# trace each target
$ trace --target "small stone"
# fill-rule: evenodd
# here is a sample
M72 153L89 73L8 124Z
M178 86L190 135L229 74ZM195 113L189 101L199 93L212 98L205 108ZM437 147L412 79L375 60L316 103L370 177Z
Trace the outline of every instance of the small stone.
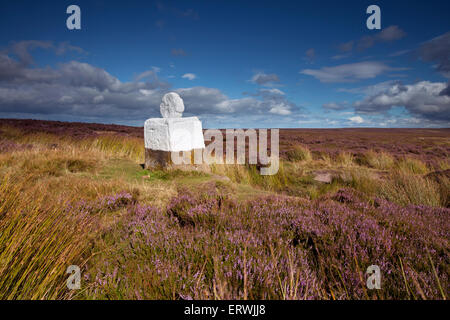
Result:
M315 181L329 184L330 183L332 182L332 175L329 173L319 173L321 174L317 174L314 178Z

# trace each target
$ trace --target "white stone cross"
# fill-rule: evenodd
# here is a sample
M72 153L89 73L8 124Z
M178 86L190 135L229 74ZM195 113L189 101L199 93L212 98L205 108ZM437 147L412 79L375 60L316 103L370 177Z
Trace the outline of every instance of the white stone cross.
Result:
M201 121L196 117L188 117L182 118L182 114L185 108L182 98L176 92L169 92L163 96L160 106L160 111L163 118L151 118L146 120L144 126L144 130L145 148L147 149L170 152L187 151L205 148Z

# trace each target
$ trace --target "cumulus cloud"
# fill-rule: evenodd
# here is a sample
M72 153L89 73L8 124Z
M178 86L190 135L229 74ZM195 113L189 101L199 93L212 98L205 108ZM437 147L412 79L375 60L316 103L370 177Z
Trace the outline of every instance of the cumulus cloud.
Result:
M280 80L277 74L266 74L262 72L259 72L254 75L250 81L259 85L266 86L271 86L275 83L279 82Z
M56 69L46 68L42 69L38 68L31 69L15 65L16 76L12 76L8 79L0 78L0 99L1 111L28 114L50 114L69 115L73 117L97 117L102 120L118 118L130 119L150 115L155 115L163 92L168 89L169 85L163 81L149 82L122 82L104 70L85 63L72 61L62 64ZM154 90L152 95L143 94L140 90ZM4 57L0 57L0 73L4 73L2 69Z
M442 94L447 88L447 83L423 81L409 85L404 85L397 83L375 93L367 96L363 99L354 103L355 111L362 113L381 113L389 111L392 107L404 107L410 113L417 118L427 119L432 121L445 122L449 125L450 117L450 97Z
M382 62L369 61L349 64L345 64L332 67L324 67L320 69L305 69L299 72L302 74L313 76L320 81L326 83L335 83L356 82L354 81L374 78L388 71L395 70L401 70L398 68L392 68Z
M170 90L177 91L185 101L186 112L200 116L206 115L236 117L244 115L260 116L266 119L268 114L284 116L299 108L293 103L287 100L281 90L273 88L262 88L250 97L235 99L231 99L219 90L215 88L199 87L172 89L170 84L158 77L158 67L138 74L131 82L123 82L105 70L87 63L72 61L59 64L55 67L41 67L27 64L33 60L21 46L15 58L4 52L0 52L0 112L1 116L16 115L31 117L45 117L56 116L60 119L90 120L102 122L123 122L142 121L150 117L159 117L159 107L162 96ZM34 42L33 46L41 45Z
M196 75L192 73L187 73L185 74L181 77L187 79L192 80L196 79Z
M281 115L288 115L292 113L292 112L289 105L282 102L283 103L276 104L271 107L269 111L271 113Z
M364 119L360 116L352 116L354 117L350 117L348 120L353 123L358 124L360 124L364 122Z
M445 77L450 78L450 31L444 34L422 44L418 50L418 53L421 59L428 62L436 62L436 70L443 74Z
M198 86L200 87L182 88L176 90L184 100L186 105L191 105L190 112L197 114L208 114L217 113L232 114L230 113L241 114L263 115L269 113L281 115L289 115L295 110L301 110L296 104L286 99L283 92L277 89L262 89L254 93L250 97L238 99L230 99L218 89Z

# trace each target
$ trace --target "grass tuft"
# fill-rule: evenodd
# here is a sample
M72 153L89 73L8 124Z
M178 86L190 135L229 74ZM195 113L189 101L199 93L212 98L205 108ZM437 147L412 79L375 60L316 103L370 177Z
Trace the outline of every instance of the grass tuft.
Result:
M385 152L376 152L372 150L369 150L365 155L365 159L368 165L373 168L381 170L387 170L391 169L394 165L395 162L393 157L389 154Z
M433 181L419 175L409 174L400 171L392 176L392 179L383 181L380 185L380 194L388 200L399 204L405 206L412 204L417 205L424 205L433 207L437 207L441 206L441 196L439 186Z
M313 158L311 153L310 150L306 147L300 145L296 145L293 149L286 152L287 159L290 161L303 161L308 162L312 161Z
M397 169L404 173L419 174L425 174L429 172L429 171L426 165L421 160L409 157L405 157L398 161L397 164Z

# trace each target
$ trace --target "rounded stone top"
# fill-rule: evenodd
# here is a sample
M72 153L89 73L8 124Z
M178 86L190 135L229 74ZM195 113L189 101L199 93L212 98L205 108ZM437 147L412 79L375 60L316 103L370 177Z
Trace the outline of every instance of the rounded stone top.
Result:
M162 102L160 106L160 111L163 118L178 118L182 117L182 114L185 108L184 109L184 104L182 99L178 94L174 92L170 92L170 93L165 94L162 99Z

